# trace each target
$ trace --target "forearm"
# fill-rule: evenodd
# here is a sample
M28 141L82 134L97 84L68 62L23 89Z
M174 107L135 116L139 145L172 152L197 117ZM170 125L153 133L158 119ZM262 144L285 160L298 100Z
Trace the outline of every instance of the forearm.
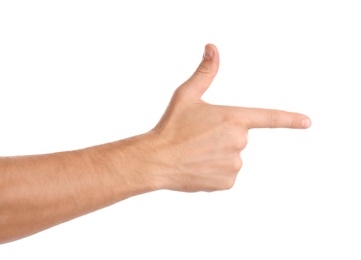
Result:
M138 136L128 139L75 151L33 156L7 157L0 159L0 243L4 243L30 235L50 227L115 203L129 197L156 189L150 172L145 170L145 154L140 151L146 147L145 136ZM138 147L139 139L142 139L143 148Z

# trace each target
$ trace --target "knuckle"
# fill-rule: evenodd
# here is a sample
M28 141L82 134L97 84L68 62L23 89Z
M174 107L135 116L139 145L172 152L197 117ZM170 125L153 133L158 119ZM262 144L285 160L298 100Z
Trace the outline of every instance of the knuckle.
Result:
M298 120L297 120L296 116L294 116L292 117L292 121L290 127L291 128L298 128L302 125L300 125L300 121Z
M224 190L228 190L232 188L234 186L235 182L235 178L229 178L224 182L223 189Z
M241 151L246 147L248 142L248 138L244 136L242 137L237 139L236 143L235 141L235 146L237 147L235 147L237 151Z
M211 71L209 67L205 66L203 63L199 65L196 71L197 73L202 74L210 74Z
M273 128L274 128L278 126L279 115L278 111L274 110L270 110L269 113L270 123L270 127Z
M187 89L185 85L182 85L176 89L173 94L173 96L171 102L175 102L180 100L178 99L182 99L185 98L187 93L186 89Z
M226 112L223 116L223 123L226 125L233 127L235 126L239 126L241 123L239 117L235 114L228 111L226 111Z
M227 172L224 176L222 181L219 184L219 189L222 190L227 190L231 189L234 185L236 180L237 175L242 166L242 162L241 158L239 158L232 160L229 164L229 168Z
M238 157L235 161L234 159L233 166L233 172L238 173L242 167L243 163L242 160Z

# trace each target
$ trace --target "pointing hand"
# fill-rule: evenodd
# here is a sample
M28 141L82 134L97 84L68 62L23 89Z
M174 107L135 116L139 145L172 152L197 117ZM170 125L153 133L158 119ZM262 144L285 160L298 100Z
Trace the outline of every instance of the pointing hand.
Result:
M154 149L154 155L160 163L164 188L183 191L210 191L228 189L233 186L238 172L242 166L240 152L246 147L248 130L254 128L290 128L299 129L308 128L311 124L310 119L305 115L277 110L226 106L212 105L205 102L200 98L209 87L218 70L219 64L219 55L215 45L208 44L205 48L203 59L194 74L176 90L166 111L160 121L152 131L159 142Z

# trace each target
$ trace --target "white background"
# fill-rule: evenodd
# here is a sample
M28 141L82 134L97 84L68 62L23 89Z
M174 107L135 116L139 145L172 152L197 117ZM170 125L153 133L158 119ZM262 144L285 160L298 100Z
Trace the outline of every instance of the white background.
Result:
M308 114L314 123L309 130L252 130L247 148L242 154L244 165L232 190L223 192L191 194L161 191L134 197L109 207L18 241L0 246L0 259L288 259L361 259L361 192L360 139L361 35L361 1L279 1L71 1L0 1L0 155L36 154L75 149L116 140L148 131L155 125L162 114L174 89L190 76L200 61L205 43L212 42L219 48L221 65L217 78L203 99L211 103L283 109Z

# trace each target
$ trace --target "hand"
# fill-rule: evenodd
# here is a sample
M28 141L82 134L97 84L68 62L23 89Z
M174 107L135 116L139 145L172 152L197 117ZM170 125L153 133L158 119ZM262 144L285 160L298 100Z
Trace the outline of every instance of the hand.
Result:
M153 146L152 156L156 156L156 160L162 167L157 169L162 173L164 188L182 191L211 191L229 189L233 186L237 175L242 166L240 152L246 147L248 130L252 128L308 128L312 122L305 115L277 110L260 109L212 105L205 102L201 99L203 93L207 90L216 74L219 66L219 55L215 46L210 44L205 47L205 52L201 63L193 75L176 90L165 113L155 128L151 131L157 138L158 144Z

